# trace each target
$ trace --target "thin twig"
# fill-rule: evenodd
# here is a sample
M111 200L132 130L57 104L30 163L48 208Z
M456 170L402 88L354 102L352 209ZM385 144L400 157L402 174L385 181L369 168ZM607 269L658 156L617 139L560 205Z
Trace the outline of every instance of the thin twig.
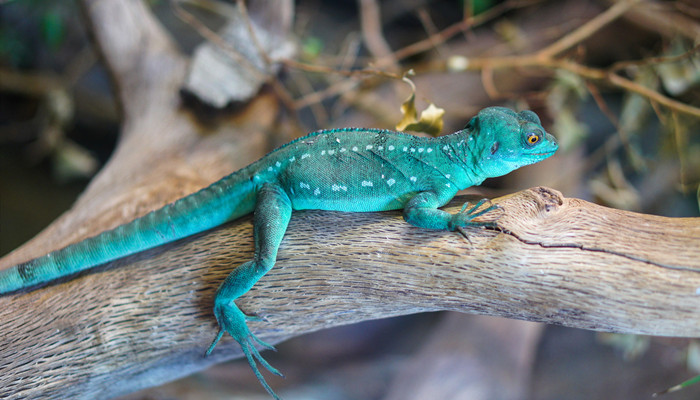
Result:
M357 78L362 77L382 77L397 80L401 80L402 76L395 73L373 68L368 68L352 70L340 69L319 65L305 63L290 59L285 59L280 61L288 67L313 73L334 74L345 76L351 78L333 84L325 89L306 95L295 101L295 108L300 109L325 99L351 90L359 84Z
M180 6L180 0L171 0L171 4L173 8L175 15L191 27L201 36L222 49L236 62L240 64L250 71L256 78L264 81L267 78L265 74L259 70L256 66L236 49L228 43L219 35L208 27L193 15Z
M329 74L336 74L351 77L357 77L363 75L378 76L393 79L402 79L402 75L374 68L369 68L350 70L338 69L326 66L305 63L290 59L285 59L280 61L289 67L309 72Z
M624 70L631 67L641 67L660 64L675 62L690 58L700 51L700 44L696 45L696 46L681 54L670 56L651 57L640 60L627 61L627 60L614 63L609 69L611 71L615 71Z
M502 97L501 93L498 90L495 85L493 74L493 68L485 68L481 70L481 78L483 87L488 96L492 99L497 99Z
M562 69L576 74L588 80L605 82L611 85L642 96L653 102L663 105L673 110L700 117L700 109L670 98L656 91L643 86L616 73L627 66L669 62L688 57L700 49L700 45L682 55L670 57L661 57L648 59L637 62L625 62L617 63L607 69L592 68L570 60L555 58L559 54L584 41L643 0L623 0L616 3L605 11L554 43L532 54L497 57L481 57L469 58L468 70L482 71L485 89L490 96L496 98L501 97L492 80L493 72L498 69L531 67L553 69ZM534 1L507 1L475 17L469 17L423 40L376 59L379 66L393 60L400 60L411 55L434 48L458 33L496 17L508 10L531 4ZM336 83L321 91L306 95L300 99L294 100L278 81L273 86L288 108L297 110L329 97L351 90L359 83L353 79ZM328 74L336 74L354 78L364 75L394 79L401 79L400 75L380 69L367 68L358 70L341 69L304 63L288 59L281 61L288 67L310 72ZM368 12L377 7L376 2L369 0L360 0L367 13L364 23L368 24L364 32L366 42L370 36L374 43L377 39L372 32L376 33L378 28L370 23L372 19L379 16ZM212 41L218 41L206 32L199 32ZM375 52L381 52L375 47Z
M551 58L580 43L605 26L618 18L642 0L623 0L616 3L605 11L554 43L546 47L538 52L538 56L544 58Z
M382 68L386 66L397 72L400 68L392 50L383 35L379 5L376 0L358 0L360 7L360 19L362 34L367 48L377 61L377 66Z
M267 52L262 45L259 40L255 32L253 24L251 19L247 11L247 8L244 0L237 0L237 4L239 8L239 11L245 22L248 31L252 41L259 55L264 62L266 71L269 73L269 68L272 62Z
M213 31L191 14L179 5L180 0L170 0L176 16L192 27L203 37L221 48L238 63L243 66L262 81L268 81L282 103L289 111L294 112L296 111L293 98L286 89L275 79L268 79L268 76L257 68L254 64L239 52L219 35Z
M354 89L354 88L361 82L355 79L344 79L325 88L325 89L313 92L303 96L295 101L295 105L296 109L302 109L306 107L322 101L329 98L342 94Z
M679 111L696 117L700 117L700 108L695 107L667 97L658 92L638 84L628 79L613 73L610 73L607 80L614 85L627 90L641 95L649 99L650 101L659 103L673 110Z
M321 101L317 101L309 104L312 113L316 122L316 126L325 126L329 118L328 113L325 108ZM292 80L298 87L299 91L307 93L317 93L313 87L306 74L298 74L298 77ZM299 100L295 100L295 107L300 110L299 104Z
M428 34L428 39L433 42L431 47L436 49L440 53L441 48L444 42L440 42L436 40L439 31L438 30L431 18L427 8L425 7L420 7L417 11L417 15L424 29Z
M443 43L458 34L467 30L483 24L499 16L508 11L529 6L542 0L510 0L497 5L476 16L466 18L459 22L452 25L433 36L414 43L398 50L393 53L393 57L399 61L414 55L432 49L438 43Z
M679 178L681 183L681 187L686 187L687 177L686 173L687 161L685 155L688 152L683 150L687 148L687 136L683 130L678 113L672 111L671 116L673 123L673 131L679 162Z

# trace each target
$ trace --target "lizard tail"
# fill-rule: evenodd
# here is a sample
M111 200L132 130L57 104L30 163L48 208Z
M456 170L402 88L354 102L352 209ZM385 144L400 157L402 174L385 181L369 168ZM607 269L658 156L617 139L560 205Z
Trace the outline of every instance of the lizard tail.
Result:
M253 182L247 178L247 174L242 170L226 177L199 191L160 208L130 222L37 258L0 271L0 296L26 289L86 270L113 260L189 236L209 229L253 211L257 191Z

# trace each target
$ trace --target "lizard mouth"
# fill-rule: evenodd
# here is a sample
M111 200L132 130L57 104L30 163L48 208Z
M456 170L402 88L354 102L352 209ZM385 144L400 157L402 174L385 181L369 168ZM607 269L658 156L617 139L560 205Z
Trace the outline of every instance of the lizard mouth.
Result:
M553 155L556 151L557 150L553 150L551 151L544 152L538 153L531 153L532 156L549 156Z

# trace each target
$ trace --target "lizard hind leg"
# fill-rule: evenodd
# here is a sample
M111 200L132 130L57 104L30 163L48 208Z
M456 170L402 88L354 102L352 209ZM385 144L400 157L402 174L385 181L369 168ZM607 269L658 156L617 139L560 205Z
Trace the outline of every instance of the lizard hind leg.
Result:
M279 398L266 381L258 367L256 361L272 373L279 376L283 376L278 370L270 365L260 354L254 344L256 342L267 348L274 350L274 347L257 338L249 329L246 324L246 315L232 302L229 304L217 304L214 311L221 328L219 332L207 351L206 355L210 354L225 332L228 332L239 344L254 374L264 388L274 399L279 400Z
M224 333L229 333L239 344L253 372L267 392L276 399L280 398L272 390L265 380L258 368L256 361L272 373L281 376L283 375L268 363L260 354L255 345L256 343L268 349L274 349L274 347L258 338L251 332L247 325L247 321L261 320L258 318L245 315L233 301L248 292L252 286L274 266L279 246L286 231L292 212L291 202L287 194L280 186L273 184L266 184L258 191L254 219L254 236L255 250L253 259L238 266L229 274L217 291L214 304L214 314L220 327L218 334L208 349L206 355L210 354Z
M217 305L214 312L218 323L221 327L217 335L205 353L205 357L210 355L222 337L227 331L243 347L243 342L250 342L249 339L252 339L263 347L270 350L276 351L274 346L260 339L249 330L245 321L259 321L261 318L248 316L244 314L244 322L241 326L241 323L231 316L236 314L235 310L224 311L225 306ZM257 357L265 366L269 370L277 375L282 376L282 374L263 360L260 360L260 356L256 349ZM242 313L238 307L234 305L238 311Z
M206 352L205 356L210 354L225 333L229 333L234 340L239 344L254 374L264 388L274 399L280 400L266 381L258 367L256 360L271 373L279 376L283 376L278 370L270 365L260 354L255 345L255 342L266 348L274 350L273 346L263 341L253 334L248 327L246 322L250 317L246 316L234 302L231 297L231 289L235 287L240 289L241 275L246 276L246 271L255 270L255 261L251 261L240 266L233 271L220 287L215 300L214 313L220 328L219 332ZM236 289L235 293L240 292Z

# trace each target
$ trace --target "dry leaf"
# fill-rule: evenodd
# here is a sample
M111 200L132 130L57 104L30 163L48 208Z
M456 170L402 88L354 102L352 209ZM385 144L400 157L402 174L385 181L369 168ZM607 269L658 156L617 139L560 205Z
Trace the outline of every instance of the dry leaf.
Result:
M403 80L409 84L412 90L410 96L401 104L401 110L403 117L401 121L396 125L396 129L400 131L408 130L418 132L423 132L436 137L442 131L443 125L443 118L445 110L436 106L432 102L425 110L421 111L420 118L417 118L417 111L415 107L415 86L411 80L407 78L405 73ZM410 70L407 74L411 74Z

